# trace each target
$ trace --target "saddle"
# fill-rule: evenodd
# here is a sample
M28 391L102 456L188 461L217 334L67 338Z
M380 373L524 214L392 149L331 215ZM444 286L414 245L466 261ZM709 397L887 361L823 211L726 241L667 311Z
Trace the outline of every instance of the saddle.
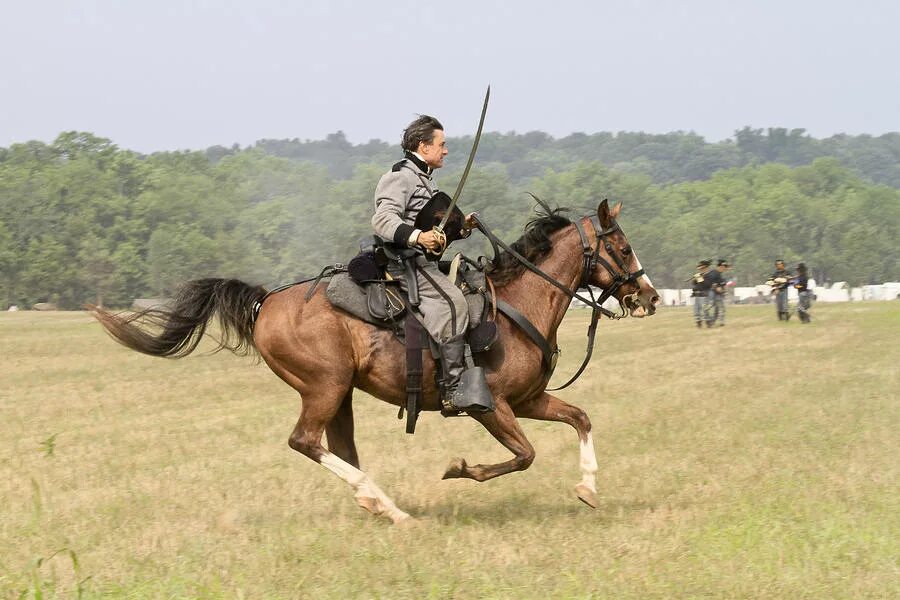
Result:
M325 292L326 297L333 305L370 324L392 330L402 341L405 337L406 321L410 316L410 307L418 304L403 293L397 280L391 278L373 252L362 252L349 263L347 272L334 274ZM467 340L473 353L483 352L489 349L496 340L498 335L495 319L496 310L491 308L485 272L471 266L470 261L460 254L452 261L441 261L438 266L447 275L455 274L455 283L462 290L468 306L469 324ZM420 320L415 314L413 320Z
M389 328L406 346L407 400L405 407L401 406L397 417L402 419L405 408L407 415L406 432L412 434L421 408L423 363L422 350L429 346L434 360L439 360L437 341L429 337L415 309L419 304L415 273L415 251L378 244L369 245L364 241L360 254L350 261L346 272L334 272L325 293L326 298L335 306L366 322L382 328ZM483 271L470 266L470 261L458 253L451 262L439 262L439 267L462 290L468 306L469 322L467 341L473 354L488 350L498 337L495 303L493 311L489 311L487 279ZM407 273L408 295L404 294L397 280L393 280L385 268L389 258L402 261Z

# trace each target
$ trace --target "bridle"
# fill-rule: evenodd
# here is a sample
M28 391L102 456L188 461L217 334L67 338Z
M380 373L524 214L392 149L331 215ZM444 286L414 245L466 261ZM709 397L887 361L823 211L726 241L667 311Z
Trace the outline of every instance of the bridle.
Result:
M624 305L621 314L611 314L602 305L608 298L613 296L623 285L635 281L645 273L643 268L630 273L625 263L614 249L609 237L616 232L624 234L615 219L611 217L610 227L603 229L598 216L592 215L589 219L594 230L596 245L591 244L581 219L574 221L582 243L582 273L578 288L587 290L591 300L588 304L592 309L591 321L588 328L588 342L584 360L578 370L566 383L554 388L546 388L546 391L556 391L566 388L577 380L588 364L592 355L597 325L602 313L614 319L620 319L628 314ZM612 279L612 284L603 290L599 297L595 299L590 283L591 277L598 265L602 266ZM609 257L613 259L619 269L615 270L612 266L600 253L601 244ZM556 366L556 358L554 358L548 380ZM561 351L558 347L555 353L557 357Z
M573 221L582 243L582 271L577 288L573 290L551 277L493 234L479 219L478 227L492 244L496 261L499 246L519 261L522 265L562 291L571 298L578 299L593 310L588 332L588 342L585 359L575 374L564 384L555 388L546 388L547 391L557 391L567 387L577 380L586 367L592 355L597 325L601 315L616 320L628 315L624 305L621 314L616 314L603 307L603 303L627 283L634 282L646 273L643 268L630 273L627 266L615 251L609 237L616 232L624 233L613 217L609 228L603 228L597 215L588 217L594 230L595 243L591 243L581 219ZM545 367L548 371L548 381L555 369L560 349L551 350L547 341L527 319L507 303L496 297L497 306L523 329L541 350ZM592 273L601 265L613 280L608 288L603 289L599 297L595 297L590 283ZM601 255L601 246L617 265L618 271ZM576 290L587 289L590 298L586 298Z
M589 219L594 230L596 245L591 244L581 219L574 222L582 243L583 267L578 289L587 289L591 296L592 302L586 303L596 311L608 298L614 296L621 286L628 283L632 283L645 274L644 268L632 272L628 272L628 267L619 255L615 252L612 244L608 237L617 232L623 233L616 220L612 217L610 226L604 230L597 215L592 215ZM591 274L595 271L598 265L602 265L612 280L611 286L603 290L599 298L595 300L590 283ZM609 262L600 254L601 243L607 255L611 257L616 264L618 270L613 269Z

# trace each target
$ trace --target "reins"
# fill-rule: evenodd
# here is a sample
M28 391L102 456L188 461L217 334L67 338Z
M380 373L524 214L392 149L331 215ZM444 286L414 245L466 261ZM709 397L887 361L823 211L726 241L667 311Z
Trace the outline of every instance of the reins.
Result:
M621 318L625 315L618 315L600 306L615 291L603 294L599 300L595 300L592 293L590 300L570 289L547 274L495 235L490 228L479 219L477 223L479 229L488 239L494 248L495 255L492 262L496 262L498 254L497 247L502 248L529 270L538 275L570 297L577 299L592 308L600 311L606 316L614 319ZM590 286L579 286L581 288Z
M577 371L566 383L554 388L544 388L548 391L557 391L568 387L578 379L587 366L592 356L597 327L601 314L615 320L627 316L624 306L621 314L616 314L601 305L624 284L635 280L644 274L644 269L629 273L627 267L618 255L613 252L613 248L606 236L621 230L615 219L609 228L604 229L596 215L591 215L590 220L595 232L596 248L591 244L581 220L573 221L582 243L583 266L578 289L587 289L590 299L584 297L575 290L570 289L547 274L498 237L479 218L478 227L490 242L494 250L494 262L498 256L498 246L510 254L526 268L559 289L569 297L581 301L592 309L591 321L587 333L588 339L585 357ZM542 352L545 368L549 371L548 378L553 374L561 349L551 350L546 338L520 313L508 304L496 297L497 306L527 334ZM603 290L598 299L594 297L593 289L589 284L591 274L598 264L603 266L613 279L613 284L608 288ZM615 271L606 259L599 255L601 241L607 253L616 263L621 271Z

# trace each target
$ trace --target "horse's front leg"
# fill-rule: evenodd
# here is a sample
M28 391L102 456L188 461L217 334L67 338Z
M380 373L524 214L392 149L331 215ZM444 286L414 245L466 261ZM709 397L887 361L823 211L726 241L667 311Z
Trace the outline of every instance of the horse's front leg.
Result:
M591 423L585 412L581 409L544 392L543 394L517 405L514 410L517 417L541 420L563 422L572 426L578 433L580 444L580 466L582 473L582 480L574 487L578 498L593 508L597 508L598 504L596 496L596 474L598 467L591 431Z
M491 465L468 465L463 458L453 458L442 479L459 478L469 478L479 481L485 481L515 471L526 470L532 463L535 456L534 450L518 423L512 410L503 398L496 398L495 403L495 411L487 413L469 415L478 421L502 444L514 454L514 458L504 462Z

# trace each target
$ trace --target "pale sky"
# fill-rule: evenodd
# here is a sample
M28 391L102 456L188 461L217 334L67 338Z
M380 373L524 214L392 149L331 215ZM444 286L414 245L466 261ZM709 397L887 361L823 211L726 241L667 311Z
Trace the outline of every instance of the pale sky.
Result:
M356 144L376 137L396 144L403 127L419 112L441 118L449 136L473 134L486 84L493 86L486 131L544 131L559 137L578 131L693 131L716 142L744 126L805 128L817 138L839 133L878 135L900 129L900 1L803 0L539 1L278 0L226 1L0 0L0 147L33 139L50 141L63 130L88 131L140 152L251 144L262 138L320 139L340 129Z

